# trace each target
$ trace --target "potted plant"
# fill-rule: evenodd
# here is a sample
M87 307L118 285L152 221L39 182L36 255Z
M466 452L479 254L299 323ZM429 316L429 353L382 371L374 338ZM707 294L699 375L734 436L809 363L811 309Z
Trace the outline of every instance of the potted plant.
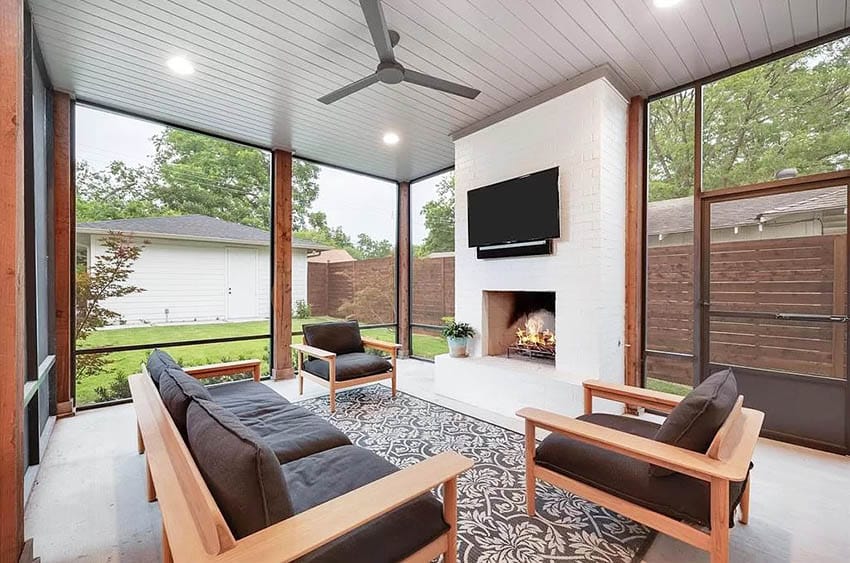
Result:
M442 334L447 340L451 357L467 357L469 342L475 333L473 327L467 323L459 323L451 320L443 327Z

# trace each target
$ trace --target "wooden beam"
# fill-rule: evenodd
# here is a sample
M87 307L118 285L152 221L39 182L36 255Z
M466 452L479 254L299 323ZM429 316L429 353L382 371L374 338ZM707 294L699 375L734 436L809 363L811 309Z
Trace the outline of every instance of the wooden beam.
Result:
M73 326L74 298L71 291L75 257L74 240L74 226L75 220L72 214L74 191L71 184L71 100L67 93L55 92L53 98L53 138L54 196L55 309L56 351L56 386L57 416L61 417L73 415L72 382L74 377L73 370L74 330Z
M2 435L0 442L0 563L17 563L23 548L23 498L24 476L23 441L23 386L26 362L25 342L24 237L24 68L23 57L24 37L23 0L0 0L0 218L0 331L0 431Z
M398 258L398 286L397 290L398 304L398 336L397 340L401 347L399 357L406 358L411 352L411 340L410 329L411 317L410 304L411 252L410 235L411 231L410 218L410 182L398 182L398 244L397 248Z
M273 306L272 317L273 355L272 377L276 380L294 378L294 373L290 348L292 332L292 155L289 151L275 150L273 154L273 203L274 240L272 242L274 279L272 300Z
M636 95L630 101L628 112L627 146L626 239L626 278L625 283L626 309L625 328L626 326L625 385L640 386L642 382L643 331L644 259L644 176L644 135L645 99Z

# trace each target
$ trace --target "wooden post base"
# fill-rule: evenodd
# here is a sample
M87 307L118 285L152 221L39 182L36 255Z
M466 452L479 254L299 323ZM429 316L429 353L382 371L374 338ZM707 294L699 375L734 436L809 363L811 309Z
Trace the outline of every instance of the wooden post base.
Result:
M276 381L283 380L294 379L295 375L294 369L290 367L291 368L277 369L272 369L272 379Z

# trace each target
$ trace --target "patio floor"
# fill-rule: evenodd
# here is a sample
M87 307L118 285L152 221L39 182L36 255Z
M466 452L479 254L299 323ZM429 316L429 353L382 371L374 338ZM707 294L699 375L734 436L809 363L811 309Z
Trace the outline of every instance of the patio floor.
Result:
M132 404L83 412L57 423L26 510L26 535L35 539L36 554L45 562L96 561L147 562L159 560L160 518L156 503L146 503L143 458L136 453L135 422ZM846 533L850 514L850 458L810 450L763 439L756 450L750 523L732 530L731 561L766 562L850 561L850 534ZM521 432L521 422L436 396L433 391L433 365L408 359L399 365L399 389ZM709 561L706 554L665 536L659 536L645 558L647 562ZM268 384L290 400L298 398L295 380ZM320 386L305 381L305 396L317 396L326 391Z

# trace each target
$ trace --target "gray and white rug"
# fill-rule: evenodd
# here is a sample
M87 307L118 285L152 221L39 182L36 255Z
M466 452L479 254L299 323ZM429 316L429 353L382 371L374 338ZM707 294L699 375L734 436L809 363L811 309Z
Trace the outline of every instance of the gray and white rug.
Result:
M381 384L337 393L337 413L330 415L328 397L303 400L300 404L326 418L348 435L355 444L373 451L402 468L446 450L453 450L473 460L476 465L460 477L458 484L458 539L459 561L466 563L525 563L576 562L627 563L639 560L655 535L650 529L581 498L538 481L537 489L537 517L529 518L525 511L524 470L524 437L520 434L402 392L393 400L389 389Z

